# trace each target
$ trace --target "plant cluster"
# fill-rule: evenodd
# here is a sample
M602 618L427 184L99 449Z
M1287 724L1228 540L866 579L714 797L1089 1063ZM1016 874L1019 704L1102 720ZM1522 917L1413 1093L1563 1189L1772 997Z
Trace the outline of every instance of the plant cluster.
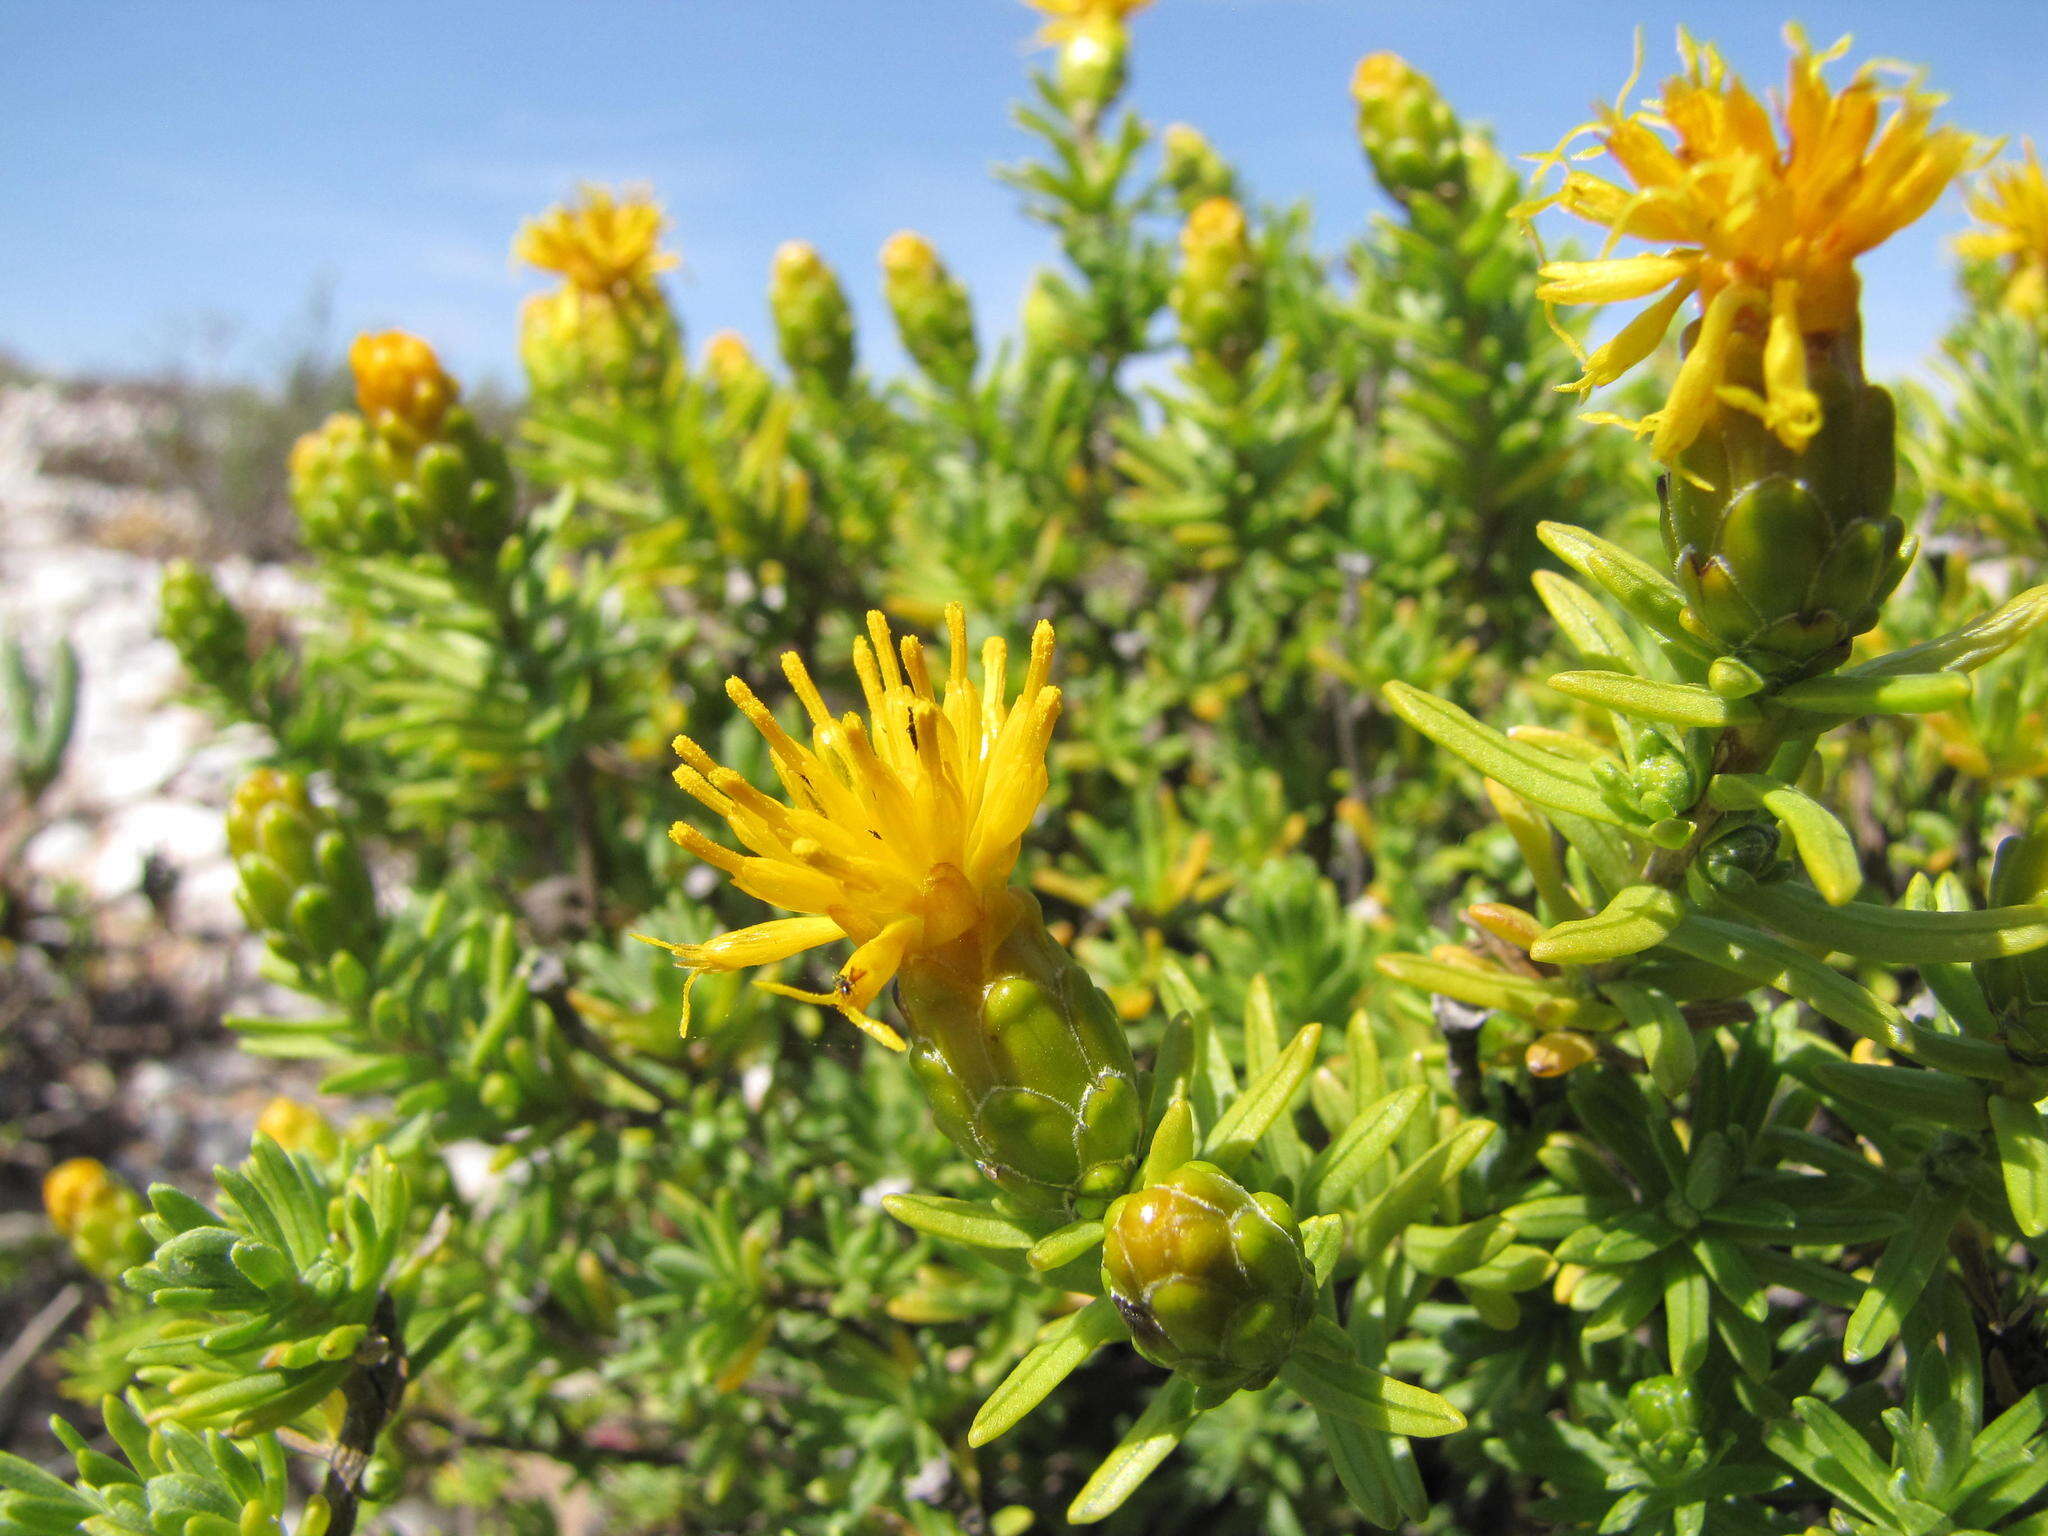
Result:
M209 1200L75 1163L51 1176L50 1214L108 1293L65 1365L106 1431L61 1428L75 1471L0 1460L0 1533L347 1534L399 1500L470 1510L483 1530L721 1531L1003 1536L1083 1522L1139 1530L2047 1533L2048 889L2040 436L2048 418L2041 172L2015 165L1981 194L1947 400L1867 380L1855 261L1989 158L1914 80L1835 66L1798 37L1775 114L1699 44L1650 109L1609 109L1529 179L1405 61L1368 57L1352 81L1360 144L1389 210L1333 256L1311 245L1307 209L1261 205L1194 128L1154 131L1123 104L1137 0L1043 0L1051 59L1017 116L1041 149L1004 175L1060 249L1001 340L930 243L904 231L880 252L880 283L913 372L887 381L863 369L846 289L813 246L783 246L768 282L780 368L725 331L694 353L664 288L666 219L647 193L591 187L520 232L515 251L554 281L521 314L527 408L501 442L418 337L364 336L350 353L358 404L298 444L290 474L319 604L264 641L200 569L170 572L162 612L200 696L271 743L226 813L246 915L303 1011L230 1021L252 1052L324 1061L336 1118L281 1100ZM1526 227L1555 206L1601 239L1550 260ZM1590 351L1577 306L1646 304ZM1583 425L1572 393L1623 399Z

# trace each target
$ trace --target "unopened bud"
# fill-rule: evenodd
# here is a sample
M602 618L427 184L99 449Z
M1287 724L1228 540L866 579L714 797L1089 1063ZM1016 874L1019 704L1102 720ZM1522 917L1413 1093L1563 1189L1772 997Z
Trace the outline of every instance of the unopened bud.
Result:
M1394 52L1367 55L1356 68L1352 83L1361 143L1384 189L1403 202L1417 195L1435 192L1460 178L1462 154L1460 123L1431 80Z
M1278 1195L1248 1192L1212 1164L1190 1161L1160 1182L1120 1197L1107 1215L1102 1279L1129 1327L1138 1351L1156 1364L1182 1372L1198 1385L1223 1391L1263 1386L1277 1373L1314 1309L1315 1288L1294 1214Z
M768 295L783 359L797 379L816 379L832 394L843 393L851 378L854 362L854 336L851 309L835 274L813 245L794 239L781 245L774 258Z
M716 333L707 341L704 357L704 372L715 386L730 393L749 392L767 383L767 375L745 340L737 331L726 329Z
M945 266L924 236L906 230L893 235L884 245L880 256L884 290L906 351L929 376L943 383L960 384L971 378L978 357L971 305L965 288Z
M1188 124L1175 123L1163 131L1164 180L1173 190L1184 215L1210 198L1230 198L1236 195L1236 175L1205 136Z
M245 778L231 799L227 824L229 848L241 880L239 899L247 919L283 958L300 965L325 964L344 951L367 965L376 949L378 928L374 892L360 854L333 818L312 803L302 778L275 769L258 768Z
M1123 93L1128 80L1129 37L1125 24L1119 15L1094 12L1064 27L1059 41L1053 78L1059 94L1076 116L1088 121L1098 117Z
M247 699L251 691L251 656L248 623L208 572L182 559L166 566L160 589L160 624L163 635L171 642L188 672L231 701Z
M1197 356L1211 358L1234 371L1242 367L1264 340L1266 317L1262 275L1245 216L1238 204L1226 197L1214 197L1198 205L1186 220L1181 237L1183 269L1172 296L1185 344Z

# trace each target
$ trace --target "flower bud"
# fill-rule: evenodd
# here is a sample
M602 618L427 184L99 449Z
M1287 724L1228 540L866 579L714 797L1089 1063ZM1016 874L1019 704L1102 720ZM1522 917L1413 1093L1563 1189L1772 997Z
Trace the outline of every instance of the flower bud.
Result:
M1053 272L1042 269L1035 274L1025 294L1020 320L1027 354L1034 359L1042 360L1085 353L1092 344L1074 292Z
M1065 26L1058 41L1054 79L1059 96L1079 119L1094 120L1121 96L1127 84L1129 44L1127 29L1119 14L1090 13Z
M1197 206L1185 222L1181 239L1183 270L1171 296L1185 344L1196 356L1213 360L1231 371L1239 370L1264 341L1266 314L1261 270L1242 208L1228 197L1214 197Z
M338 555L377 556L403 552L413 546L413 531L391 496L391 455L381 453L367 422L354 414L335 414L320 427L300 437L289 455L290 494L307 545L315 550Z
M43 1185L44 1206L52 1224L67 1239L76 1258L86 1269L103 1280L112 1280L129 1268L147 1260L151 1246L142 1226L143 1203L135 1191L94 1158L73 1158L57 1165L46 1175Z
M2048 1066L2048 949L2035 949L2025 953L1977 962L1974 968L2009 1049L2019 1060L2035 1066ZM2048 902L2048 813L2041 813L2026 832L2004 838L1995 852L1987 897L1994 907Z
M1864 382L1853 330L1825 346L1808 346L1805 368L1819 423L1801 449L1788 446L1777 427L1755 411L1725 406L1714 411L1662 481L1663 535L1688 604L1682 617L1688 629L1764 674L1781 681L1829 670L1847 657L1853 639L1876 625L1882 603L1902 578L1913 556L1902 521L1891 512L1895 473L1894 409L1887 391ZM1763 373L1781 362L1767 355L1781 339L1762 345L1739 331L1725 341L1729 382L1721 388L1764 399ZM1789 335L1783 345L1806 345Z
M1165 128L1162 138L1164 180L1173 190L1183 214L1192 212L1196 206L1212 198L1233 198L1236 194L1236 175L1204 135L1190 125L1177 123Z
M285 1096L279 1096L272 1099L257 1120L255 1131L266 1136L287 1152L302 1153L321 1163L333 1160L341 1149L341 1138L329 1120L316 1108Z
M1664 1375L1637 1382L1629 1388L1624 1433L1639 1446L1646 1457L1664 1466L1679 1467L1699 1443L1701 1418L1697 1391L1690 1380Z
M985 929L906 961L897 977L899 1005L910 1028L909 1055L940 1127L980 1170L1023 1208L1048 1214L1099 1215L1126 1186L1139 1157L1142 1123L1134 1062L1112 1005L1073 958L1047 932L1036 898L1014 891L1016 919L992 942Z
M1314 1309L1315 1287L1292 1210L1275 1194L1248 1192L1212 1164L1190 1161L1161 1182L1119 1197L1107 1215L1102 1276L1142 1355L1156 1364L1182 1372L1198 1385L1223 1391L1264 1386L1277 1373Z
M767 374L744 339L737 331L726 329L715 333L705 345L704 372L715 386L729 394L749 393L769 383Z
M1359 138L1379 181L1389 194L1403 201L1462 180L1462 132L1458 120L1431 80L1395 53L1381 51L1362 59L1353 75L1352 94L1357 105Z
M1556 1030L1545 1034L1530 1043L1525 1052L1525 1065L1532 1076L1543 1078L1561 1077L1597 1058L1598 1046L1589 1036L1574 1030Z
M365 418L380 428L400 427L421 439L435 436L459 392L454 380L444 372L430 344L404 331L359 335L350 348L349 361L355 380L358 405Z
M558 205L522 226L512 246L515 258L564 279L560 289L528 300L521 313L520 354L536 395L565 394L595 389L626 393L656 390L671 376L681 353L680 327L657 278L678 264L676 257L660 247L667 221L660 205L644 190L584 186L574 201Z
M842 394L850 381L854 363L854 336L851 309L836 276L816 249L806 241L794 240L783 243L774 256L769 294L780 350L787 366L799 380L817 380L830 394Z
M242 882L238 900L251 927L263 932L278 955L299 966L324 965L345 951L367 966L379 941L374 892L359 852L327 813L313 805L300 776L262 767L244 778L230 802L227 827L229 848Z
M905 350L928 375L941 383L960 385L971 379L978 357L971 304L965 288L944 265L928 240L908 229L894 234L881 250L884 293L896 321Z
M163 635L172 643L187 671L227 699L247 699L252 692L250 639L247 620L221 590L210 573L185 560L175 560L165 568L160 590L160 625Z

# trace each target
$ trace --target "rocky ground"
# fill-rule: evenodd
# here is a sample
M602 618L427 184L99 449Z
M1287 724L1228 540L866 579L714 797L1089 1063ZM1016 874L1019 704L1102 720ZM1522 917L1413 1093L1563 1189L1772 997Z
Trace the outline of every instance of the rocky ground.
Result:
M141 1186L161 1177L198 1186L213 1163L240 1158L253 1120L274 1092L309 1081L237 1050L217 1022L224 1010L277 1003L254 976L257 952L237 916L221 814L231 787L262 743L240 729L223 729L181 699L178 658L156 632L157 587L167 558L216 550L203 510L163 463L167 404L147 390L79 389L35 382L0 387L0 636L21 643L32 671L44 673L62 640L76 647L81 683L74 734L60 775L33 805L23 805L8 759L9 727L0 728L0 879L14 895L13 942L0 932L0 1340L60 1335L90 1299L52 1243L40 1213L41 1174L67 1156L99 1156ZM0 1349L0 1446L36 1440L51 1377L37 1350ZM286 569L231 556L217 563L223 587L252 610L285 611L301 594Z

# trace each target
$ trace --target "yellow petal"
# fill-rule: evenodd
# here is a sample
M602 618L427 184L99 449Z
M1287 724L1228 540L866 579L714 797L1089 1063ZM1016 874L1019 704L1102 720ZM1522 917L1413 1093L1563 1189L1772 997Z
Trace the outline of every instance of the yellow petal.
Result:
M1539 300L1561 304L1602 304L1642 298L1690 275L1698 266L1697 256L1644 255L1591 261L1561 261L1546 264L1539 273L1544 280L1537 293Z

